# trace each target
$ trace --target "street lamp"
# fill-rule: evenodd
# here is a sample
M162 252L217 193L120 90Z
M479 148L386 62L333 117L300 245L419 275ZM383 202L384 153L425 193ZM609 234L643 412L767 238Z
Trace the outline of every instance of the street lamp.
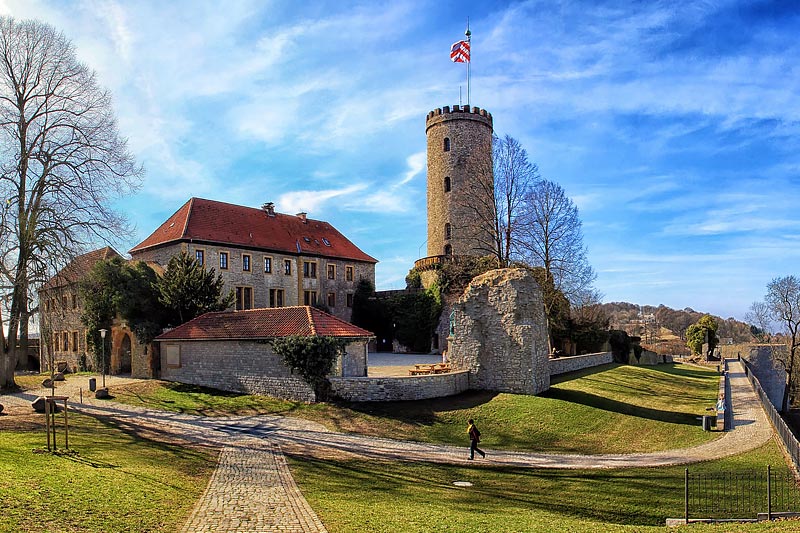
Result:
M105 377L106 365L104 353L105 344L104 340L106 336L107 330L105 329L100 329L99 331L101 336L102 352L102 385L104 389L106 387L105 382Z

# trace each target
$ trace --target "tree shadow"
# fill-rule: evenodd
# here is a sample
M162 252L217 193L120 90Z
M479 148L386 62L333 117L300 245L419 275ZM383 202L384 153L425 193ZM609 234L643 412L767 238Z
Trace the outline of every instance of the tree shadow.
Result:
M697 426L699 423L697 419L699 415L693 414L662 410L643 407L581 391L554 388L545 392L542 396L567 402L575 403L602 410L657 421L678 424Z
M403 506L445 507L442 513L463 512L493 515L499 518L503 513L524 510L606 523L651 526L661 525L671 509L680 510L682 501L682 477L670 471L660 472L649 469L645 475L641 471L540 469L471 465L467 467L451 465L395 464L393 468L387 468L379 462L346 461L296 456L296 460L304 462L302 475L297 478L302 489L305 484L324 486L325 494L335 499L359 499L358 492L367 491L377 506L403 502ZM453 486L454 480L468 480L474 485L466 489Z
M469 410L489 402L500 393L492 391L468 391L452 396L423 400L384 402L335 402L336 407L346 408L358 413L407 423L415 425L433 425L438 419L438 413L444 412Z

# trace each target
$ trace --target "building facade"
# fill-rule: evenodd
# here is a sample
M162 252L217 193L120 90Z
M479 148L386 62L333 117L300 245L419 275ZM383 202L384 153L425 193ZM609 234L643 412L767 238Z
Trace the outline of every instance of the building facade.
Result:
M133 259L157 263L165 267L171 258L185 252L207 268L212 268L224 278L226 291L233 291L236 297L235 310L322 304L336 317L349 321L351 317L354 292L359 281L364 278L374 285L376 260L362 251L327 222L308 218L306 214L288 215L275 212L273 204L265 204L259 209L193 197L148 237L129 252Z
M83 305L79 290L79 283L97 262L122 257L109 246L76 257L63 269L45 283L38 292L40 321L39 366L43 370L50 369L51 363L55 369L72 371L89 370L100 372L103 368L96 368L94 358L87 347L87 330L81 320ZM134 377L157 377L159 361L151 346L141 345L123 321L116 319L106 338L109 364L105 371L110 374L130 374Z

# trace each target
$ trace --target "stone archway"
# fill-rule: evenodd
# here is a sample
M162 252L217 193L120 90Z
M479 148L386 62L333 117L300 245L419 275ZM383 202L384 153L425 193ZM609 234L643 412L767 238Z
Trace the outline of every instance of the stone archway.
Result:
M130 334L125 333L120 340L116 352L118 365L116 365L117 373L126 374L130 374L132 370L132 343Z

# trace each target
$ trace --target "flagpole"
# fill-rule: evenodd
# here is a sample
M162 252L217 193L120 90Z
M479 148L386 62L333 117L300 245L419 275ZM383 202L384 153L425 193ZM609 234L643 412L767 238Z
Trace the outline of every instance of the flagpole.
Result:
M467 17L467 28L465 32L469 46L469 58L467 62L467 107L470 108L470 73L472 52L471 49L471 32L469 28L469 20Z

